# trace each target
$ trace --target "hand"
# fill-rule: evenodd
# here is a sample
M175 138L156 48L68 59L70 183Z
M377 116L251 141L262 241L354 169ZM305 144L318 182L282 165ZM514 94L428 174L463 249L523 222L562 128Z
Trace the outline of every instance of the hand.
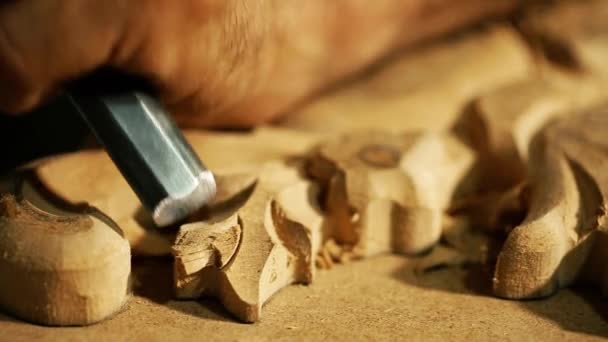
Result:
M181 122L191 126L246 126L273 119L319 89L363 67L399 45L464 24L487 14L509 10L517 0L459 0L441 1L415 0L381 0L372 5L360 0L178 0L102 0L13 0L0 3L0 111L21 112L32 108L59 89L63 83L102 66L110 66L143 76L159 89L162 100ZM447 11L466 5L466 14L456 10L451 14ZM450 20L429 20L445 17L449 14Z

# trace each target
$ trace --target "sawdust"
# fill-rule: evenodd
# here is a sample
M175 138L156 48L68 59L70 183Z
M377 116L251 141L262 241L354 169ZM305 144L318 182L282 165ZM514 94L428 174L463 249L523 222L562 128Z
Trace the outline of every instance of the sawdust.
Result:
M66 234L82 232L92 228L93 222L88 216L75 214L67 216L58 216L49 214L38 209L26 200L17 201L13 195L3 195L0 199L0 222L10 221L12 225L20 227L26 227L29 229L43 229L46 231L61 234Z

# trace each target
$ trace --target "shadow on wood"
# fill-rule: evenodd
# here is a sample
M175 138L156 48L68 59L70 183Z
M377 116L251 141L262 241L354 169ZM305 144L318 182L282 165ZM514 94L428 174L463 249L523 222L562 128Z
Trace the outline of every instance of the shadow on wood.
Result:
M207 299L184 301L175 300L173 281L173 263L172 258L164 257L158 257L154 258L134 258L132 262L132 275L134 280L133 291L134 295L148 299L158 304L163 305L176 311L180 312L200 318L213 320L233 322L234 318L215 300Z

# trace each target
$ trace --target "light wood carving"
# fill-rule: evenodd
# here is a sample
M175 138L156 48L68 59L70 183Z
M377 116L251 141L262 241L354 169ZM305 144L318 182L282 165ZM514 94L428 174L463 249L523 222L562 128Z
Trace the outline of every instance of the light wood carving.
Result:
M173 248L173 253L175 260L174 275L177 298L188 299L199 297L202 291L198 272L207 267L214 267L220 269L225 266L234 255L239 244L242 232L238 217L235 213L228 218L217 222L200 222L183 225L180 229Z
M260 318L262 306L277 291L292 283L310 283L313 279L315 258L321 243L322 216L315 203L318 194L315 186L301 177L297 168L276 162L264 165L258 172L255 183L236 181L243 185L241 191L233 191L234 197L225 199L210 206L197 219L205 221L181 226L173 251L175 262L174 272L177 298L197 298L202 295L213 296L219 299L227 309L241 321L254 322ZM247 177L237 176L241 180Z
M552 120L572 114L574 110L589 108L601 102L605 97L602 83L596 79L587 75L574 73L565 73L542 63L542 73L532 78L505 86L485 94L474 100L452 130L476 152L476 162L472 169L460 186L450 209L451 213L465 214L472 226L500 234L518 220L527 208L526 197L527 191L529 146L536 135Z
M46 325L85 325L97 322L118 312L129 297L129 282L131 258L129 244L116 224L100 212L89 207L74 208L61 205L46 193L39 191L35 185L25 180L13 194L4 194L0 201L0 307L10 313L25 320Z
M218 193L214 201L178 229L156 230L131 190L103 151L83 151L40 161L14 177L1 180L0 219L0 307L31 322L53 325L91 324L117 312L128 298L129 244L134 255L174 255L175 296L184 300L208 296L218 298L230 313L243 322L259 321L263 306L273 294L289 284L312 282L316 267L330 268L333 264L387 252L415 254L432 248L441 237L453 249L437 248L415 268L424 273L438 266L486 261L486 249L471 250L483 243L462 237L476 225L496 227L506 211L527 212L525 219L511 230L495 265L494 291L497 296L517 299L543 297L578 280L590 281L608 294L608 225L606 215L608 197L608 109L598 107L580 115L573 111L594 106L605 97L608 81L608 20L608 4L601 0L560 2L544 13L528 13L519 32L504 23L413 49L388 66L309 104L282 121L286 128L262 127L248 133L186 132L190 144L216 174ZM472 210L446 222L444 211L452 204ZM547 61L536 59L528 43L537 43Z
M224 173L217 174L218 193L209 210L191 218L179 233L177 246L173 251L176 255L176 264L183 264L182 268L176 267L176 278L187 277L207 264L218 269L224 267L239 245L242 252L229 270L223 269L218 279L225 276L225 284L213 283L196 289L197 295L211 293L211 287L233 312L244 321L256 321L264 302L275 292L293 282L311 282L315 257L319 248L321 216L312 205L315 187L300 177L296 168L283 167L278 160L284 159L292 163L318 140L318 135L296 132L286 129L262 128L248 134L190 132L186 135L197 151L205 156L205 162ZM58 203L68 208L87 208L93 206L116 221L127 237L135 254L150 255L170 254L176 231L169 230L159 231L152 224L133 192L105 153L97 149L59 156L34 163L17 176L3 179L2 193L19 194L15 186L23 175L27 175L29 192L28 199L44 210L56 210L40 194L51 196ZM91 317L84 315L83 321L55 321L32 318L32 320L47 324L85 324L101 318L94 312ZM239 209L238 225L226 227L232 239L222 240L224 231L221 225L230 223L228 213ZM257 189L245 204L238 201L240 196L249 189ZM187 294L187 286L178 285L178 297L195 297ZM241 242L241 223L247 227L246 239ZM206 246L205 237L213 247L206 251L199 249ZM57 303L49 303L49 310L57 311ZM276 166L264 166L268 160L275 160ZM290 144L276 143L289 137ZM250 261L260 269L247 268ZM9 217L6 221L12 224L14 220ZM19 310L27 310L14 303ZM206 218L212 221L196 222ZM242 160L235 165L234 160Z
M392 251L407 254L418 253L432 247L440 238L442 212L448 205L453 191L472 163L473 158L470 150L452 136L436 134L396 134L373 132L362 132L344 135L322 144L309 163L309 172L321 185L324 190L324 204L328 220L329 234L338 244L349 248L358 258Z
M468 182L477 181L476 191L505 190L517 185L526 179L526 164L528 157L528 148L533 137L552 119L569 114L575 109L587 108L597 104L604 98L604 91L601 84L590 78L582 75L569 75L546 69L544 75L513 83L490 92L475 99L454 128L458 135L468 142L478 154L477 172L472 174Z
M584 273L601 287L606 290L607 269L603 261L589 259L590 253L604 255L607 248L606 240L606 210L608 190L608 179L606 175L608 164L608 141L605 133L608 128L608 107L594 109L585 114L563 119L547 128L532 144L529 163L532 188L529 212L524 222L510 233L499 256L494 277L494 291L498 296L518 299L548 296L558 289L569 285Z

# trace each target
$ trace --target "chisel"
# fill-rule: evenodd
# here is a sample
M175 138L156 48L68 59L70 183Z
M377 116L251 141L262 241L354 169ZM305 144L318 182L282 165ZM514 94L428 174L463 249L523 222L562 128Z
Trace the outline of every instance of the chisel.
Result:
M144 206L150 213L156 225L165 226L179 222L211 200L215 194L216 186L213 174L205 167L186 140L181 132L162 106L139 79L110 70L100 70L69 85L67 96L105 149Z

